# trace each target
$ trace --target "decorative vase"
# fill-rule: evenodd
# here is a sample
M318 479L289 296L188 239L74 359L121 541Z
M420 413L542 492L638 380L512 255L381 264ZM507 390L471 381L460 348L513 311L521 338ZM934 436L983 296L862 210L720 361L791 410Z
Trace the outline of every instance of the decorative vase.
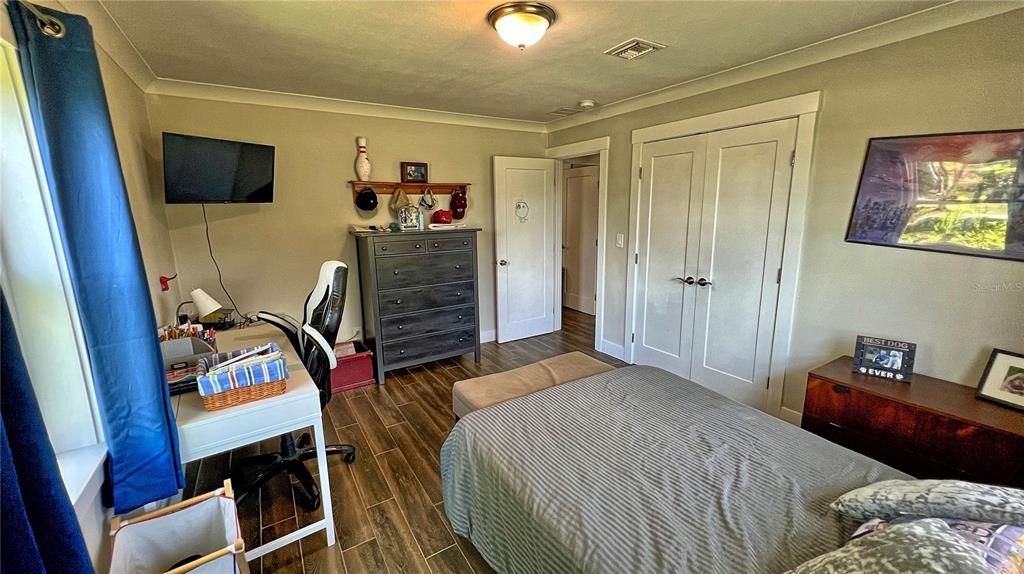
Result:
M371 165L366 153L366 138L361 136L357 138L357 149L358 153L355 162L355 170L358 181L369 181L371 170Z

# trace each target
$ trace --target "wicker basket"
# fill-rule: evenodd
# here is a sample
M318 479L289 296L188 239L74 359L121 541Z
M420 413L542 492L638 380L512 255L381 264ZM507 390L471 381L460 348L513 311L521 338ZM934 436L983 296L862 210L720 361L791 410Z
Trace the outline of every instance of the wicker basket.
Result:
M270 397L284 394L286 390L286 378L280 380L237 388L202 397L204 406L209 412L223 409Z

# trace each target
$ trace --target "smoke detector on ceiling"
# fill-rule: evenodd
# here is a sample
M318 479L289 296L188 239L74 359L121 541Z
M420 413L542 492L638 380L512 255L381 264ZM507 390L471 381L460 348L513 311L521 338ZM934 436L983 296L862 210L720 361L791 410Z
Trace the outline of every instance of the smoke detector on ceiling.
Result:
M605 51L604 54L613 56L627 60L632 60L667 47L658 43L638 38L633 38Z
M583 99L578 102L577 107L585 111L594 109L598 105L595 101L591 99Z

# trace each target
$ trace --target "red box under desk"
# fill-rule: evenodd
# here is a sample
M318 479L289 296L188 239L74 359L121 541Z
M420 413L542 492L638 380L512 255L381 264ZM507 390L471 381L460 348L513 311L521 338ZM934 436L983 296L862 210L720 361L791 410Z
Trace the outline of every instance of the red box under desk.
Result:
M360 342L354 342L356 353L344 356L337 356L337 366L331 373L331 391L335 393L360 387L375 384L373 369L373 353Z

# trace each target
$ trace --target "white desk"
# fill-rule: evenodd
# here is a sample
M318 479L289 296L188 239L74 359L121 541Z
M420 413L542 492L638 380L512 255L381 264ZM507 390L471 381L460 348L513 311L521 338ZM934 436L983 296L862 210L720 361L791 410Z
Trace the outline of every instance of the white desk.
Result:
M217 347L222 352L259 345L271 341L276 342L285 355L289 373L286 392L282 395L212 412L206 410L197 391L173 397L182 464L297 430L312 426L314 431L324 518L287 535L247 551L245 560L252 560L318 531L326 529L328 547L335 544L335 532L319 397L319 391L286 337L277 329L265 323L241 329L233 329L217 333Z

